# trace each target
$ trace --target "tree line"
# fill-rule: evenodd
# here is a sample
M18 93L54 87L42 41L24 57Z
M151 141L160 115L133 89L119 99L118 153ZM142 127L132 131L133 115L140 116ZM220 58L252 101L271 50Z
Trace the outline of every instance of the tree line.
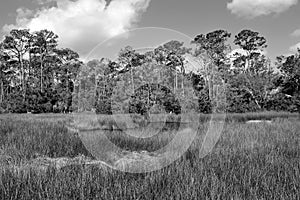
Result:
M0 44L0 109L4 112L13 112L17 113L32 112L61 112L70 110L72 102L72 95L74 88L74 81L82 64L79 60L79 54L67 48L62 49L58 48L58 36L51 31L43 30L31 33L27 28L21 30L12 30L9 34L5 36L3 40Z
M229 42L232 34L225 30L218 30L196 36L191 43L196 48L192 49L185 47L183 42L172 40L152 50L141 53L128 46L120 50L116 60L110 60L106 58L95 59L86 63L81 62L77 53L68 48L58 49L58 36L51 31L43 30L31 33L28 29L12 30L0 44L0 112L13 112L17 113L28 112L47 112L94 111L104 114L110 114L114 112L123 112L146 113L150 110L159 111L163 110L175 113L192 111L206 113L210 113L216 108L229 112L286 111L293 112L300 112L300 50L292 56L278 56L273 67L270 59L263 53L267 47L267 40L260 33L250 30L243 30L234 36L234 44L242 50L230 55L232 48ZM189 55L195 60L201 63L197 69L189 72L186 68L188 59L185 55Z

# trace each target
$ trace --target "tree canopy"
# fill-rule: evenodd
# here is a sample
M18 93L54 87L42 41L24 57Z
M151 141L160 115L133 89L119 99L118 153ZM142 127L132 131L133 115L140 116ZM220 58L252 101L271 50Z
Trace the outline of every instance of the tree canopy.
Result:
M59 48L59 37L53 32L49 30L43 30L32 32L27 29L15 29L5 36L0 45L0 112L13 112L17 113L28 112L59 112L92 111L103 114L111 114L117 110L121 112L133 112L144 114L161 106L168 112L173 112L177 114L190 111L206 113L213 112L213 108L220 104L219 97L219 86L223 85L226 92L226 102L221 103L227 112L250 112L270 110L299 112L300 82L300 50L292 56L279 56L273 64L264 52L267 47L267 39L256 31L245 29L236 34L233 42L240 51L231 56L232 48L236 48L230 45L231 33L225 30L216 30L206 34L202 33L195 36L191 43L195 49L187 48L182 41L172 40L153 49L143 53L136 51L132 46L126 46L120 50L116 61L101 57L86 63L82 62L78 53L68 48ZM187 56L196 60L202 60L204 64L191 71L187 71Z

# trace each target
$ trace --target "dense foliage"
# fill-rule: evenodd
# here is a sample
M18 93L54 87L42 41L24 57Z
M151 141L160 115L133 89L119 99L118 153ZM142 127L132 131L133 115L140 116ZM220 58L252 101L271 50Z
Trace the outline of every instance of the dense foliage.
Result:
M79 68L82 64L79 60L79 55L75 52L69 49L60 49L57 47L58 43L58 36L52 32L47 30L43 30L32 33L26 30L12 30L4 39L0 44L0 104L1 110L8 112L15 112L19 113L28 112L67 112L72 104L72 95L74 88L74 82L78 72Z
M238 112L279 111L299 112L300 108L300 51L294 55L278 57L274 67L264 53L267 43L266 39L257 32L249 30L243 30L235 36L234 43L240 50L233 54L232 48L228 41L232 34L224 30L218 30L205 34L197 35L191 43L196 48L192 50L186 47L183 42L173 40L145 53L139 53L129 46L122 48L116 60L101 58L84 63L80 61L77 53L69 49L58 49L58 36L51 31L43 30L31 33L29 30L12 30L0 44L0 112L12 112L16 113L29 112L56 112L89 111L95 110L97 113L108 114L115 112L136 112L142 114L152 109L155 113L163 107L167 112L182 113L190 111L205 113L216 111ZM197 69L188 72L186 55L191 55L194 59L205 63ZM148 87L153 85L166 87L168 94L162 95L160 87ZM224 96L222 101L220 100L221 92Z

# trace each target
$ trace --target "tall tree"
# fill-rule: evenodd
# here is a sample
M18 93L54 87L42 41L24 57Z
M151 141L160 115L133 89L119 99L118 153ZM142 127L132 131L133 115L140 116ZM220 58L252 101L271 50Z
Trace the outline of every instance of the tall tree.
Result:
M288 56L277 57L277 66L279 69L281 73L281 81L278 85L282 87L282 92L285 94L293 96L294 95L300 91L300 49L298 49L298 53L294 55Z
M174 40L173 40L164 44L163 47L164 48L166 49L168 54L167 55L166 60L167 58L167 63L166 65L170 67L171 70L175 72L174 86L174 90L175 92L178 88L178 73L180 73L183 75L185 74L185 70L184 65L185 58L183 56L191 51L191 49L184 47L184 44L185 43ZM183 79L182 81L182 89L183 87Z
M6 80L6 75L7 71L6 71L8 67L7 62L9 58L9 55L5 52L4 51L3 46L4 45L0 44L0 108L1 108L4 97L4 84Z
M135 89L134 73L134 69L142 64L144 56L140 54L135 51L132 47L128 46L127 46L119 52L118 61L117 61L119 64L123 69L123 71L130 71L131 81L132 89L132 93L134 93Z
M179 87L178 88L179 78L179 73L182 77L185 73L185 69L184 64L185 58L183 56L191 51L191 49L184 47L184 43L174 40L172 40L154 49L153 54L153 59L156 63L162 70L160 70L158 75L159 79L159 81L163 81L164 83L172 88L173 88L175 92ZM181 86L183 89L183 78L181 82ZM166 76L167 77L162 77L162 76Z
M277 57L277 66L280 71L280 75L276 82L276 84L279 88L281 93L287 97L289 97L292 102L298 111L299 113L300 111L300 49L297 50L299 51L295 54L290 56L285 56Z
M207 35L201 34L197 35L191 43L196 45L195 56L205 61L204 68L200 72L205 81L205 90L209 92L209 98L213 104L217 105L216 94L216 88L225 84L223 83L228 81L228 70L229 66L227 60L227 54L231 51L231 47L228 43L228 40L231 36L231 34L225 30L216 30L205 34Z
M59 102L61 102L63 107L64 112L68 112L71 111L72 103L72 99L75 86L76 78L78 74L80 68L83 64L79 59L79 54L68 48L64 48L66 49L55 49L54 52L56 53L57 57L57 62L56 60L57 68L57 86L56 86L60 97Z
M207 53L209 56L213 61L215 65L219 66L225 62L227 53L231 50L229 43L228 45L228 40L231 36L232 35L228 32L224 30L215 30L217 31L210 32L205 35L203 34L197 35L192 42L192 43L196 44L198 48L196 50L195 55L197 56L203 53Z
M19 30L15 29L11 31L10 31L9 35L5 36L3 43L3 47L8 53L11 56L17 60L19 64L19 69L21 73L20 77L21 87L21 91L23 95L23 101L25 101L26 91L25 77L24 56L28 53L29 45L28 41L30 40L30 34L28 29L23 29Z
M235 36L234 44L238 45L242 49L244 53L235 53L236 58L233 62L233 68L229 71L233 71L230 77L231 90L232 94L238 93L237 97L247 99L247 100L248 107L252 101L254 102L256 108L249 108L250 109L255 109L250 111L262 110L266 101L271 88L271 78L273 71L270 65L270 60L262 53L267 46L266 39L257 32L249 30L243 30ZM253 107L253 105L249 106ZM248 101L250 99L252 100Z
M117 62L109 60L110 59L102 59L97 62L95 69L96 73L97 71L96 78L96 101L95 103L96 113L101 114L111 114L112 112L112 100L113 92L115 91L116 87L116 82L119 78L119 74L127 72L131 68L125 67L126 68L121 67L120 69L120 65ZM131 79L132 81L132 77L131 75ZM128 89L128 84L127 87Z
M265 37L261 36L258 32L245 29L247 30L243 30L235 36L234 44L240 47L241 49L245 51L246 55L241 55L240 53L240 57L245 61L244 68L245 71L251 69L254 65L252 61L256 58L259 57L264 50L267 46Z
M43 74L44 69L44 65L45 61L49 56L53 55L54 51L56 48L58 44L58 36L51 31L46 30L42 30L34 33L34 40L32 52L39 57L40 71L40 91L42 94L43 90L43 80L44 72Z

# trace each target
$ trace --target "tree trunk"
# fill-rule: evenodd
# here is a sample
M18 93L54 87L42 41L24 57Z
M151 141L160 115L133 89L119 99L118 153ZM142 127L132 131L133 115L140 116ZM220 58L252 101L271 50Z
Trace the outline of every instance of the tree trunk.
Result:
M255 97L253 93L250 89L246 88L245 88L247 92L251 95L259 109L261 110L262 107L261 106Z
M184 79L185 71L183 63L181 65L181 74L182 78L181 87L183 95L185 94L184 87Z
M148 82L148 94L147 99L148 97L147 102L147 113L149 111L150 107L150 85Z
M40 62L40 90L42 94L43 91L43 59L41 59Z
M178 88L178 76L176 68L175 69L175 74L176 72L175 77L175 92Z
M133 75L133 71L131 66L130 72L131 70L131 75L132 89L134 91L132 91L134 95L135 89L134 80Z
M244 73L246 73L248 71L249 67L249 62L248 58L246 58L245 65Z
M159 74L159 78L158 83L161 84L161 74L160 69L158 70Z
M19 55L19 59L21 71L21 82L22 88L21 86L22 90L23 98L23 103L25 100L25 94L26 96L25 89L25 82L24 78L25 78L24 66L23 59L22 55Z
M78 112L81 112L82 111L81 106L81 93L82 87L81 89L82 84L82 80L81 73L79 75L79 79L78 94L78 98L77 102L78 106ZM94 105L96 108L96 104L98 100L97 95L97 87L96 89L95 97L96 95L95 100L95 105Z
M94 107L96 105L98 97L97 98L98 84L97 73L95 73L95 89L94 94L96 98L95 97Z
M4 91L3 80L1 74L0 75L1 79L0 82L1 80L0 85L0 108L3 101Z
M29 61L28 72L28 76L30 80L31 74L32 60L32 56L30 50L31 50L31 46L30 45L29 52Z

